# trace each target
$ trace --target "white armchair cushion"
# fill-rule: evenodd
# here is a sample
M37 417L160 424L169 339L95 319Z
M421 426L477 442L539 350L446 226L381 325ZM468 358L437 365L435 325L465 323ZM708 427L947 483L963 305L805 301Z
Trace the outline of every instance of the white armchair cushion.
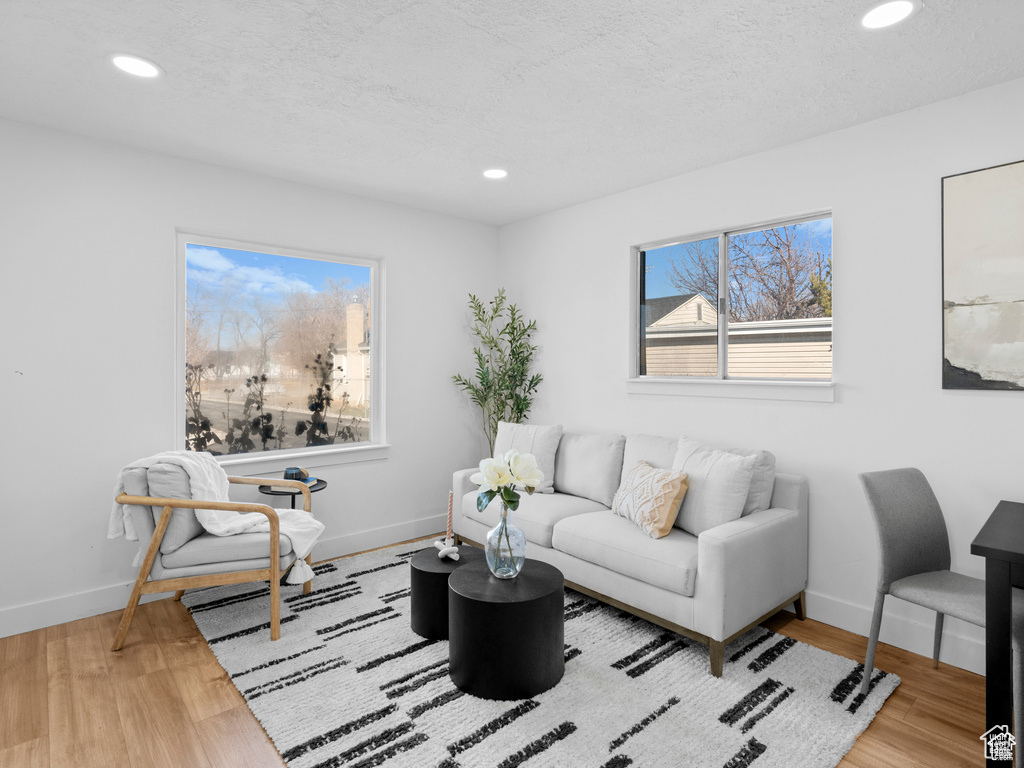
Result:
M688 485L685 473L655 468L639 460L629 471L613 499L612 512L632 521L651 538L662 538L671 532Z
M695 535L741 517L750 488L757 456L742 456L712 448L683 436L680 441L672 469L687 473L689 485L676 521L676 526Z
M555 458L562 433L562 425L545 426L499 422L494 445L494 458L503 457L508 450L514 449L521 454L529 453L534 456L538 467L544 475L544 479L534 491L542 493L552 493L555 474Z
M609 434L586 434L564 433L562 438L556 459L554 487L556 491L597 501L605 507L610 509L615 494L619 486L625 438L621 435Z
M270 533L244 533L227 536L218 536L208 533L203 533L172 552L161 556L162 565L166 568L177 568L214 563L261 559L268 559L270 551ZM292 543L288 536L279 533L279 556L283 557L292 553Z
M193 499L189 476L182 467L172 464L160 463L148 468L147 473L149 496L160 498ZM205 532L196 515L195 510L188 508L174 508L170 521L160 545L160 553L167 554L174 552L182 546ZM163 507L153 506L154 522L158 522Z

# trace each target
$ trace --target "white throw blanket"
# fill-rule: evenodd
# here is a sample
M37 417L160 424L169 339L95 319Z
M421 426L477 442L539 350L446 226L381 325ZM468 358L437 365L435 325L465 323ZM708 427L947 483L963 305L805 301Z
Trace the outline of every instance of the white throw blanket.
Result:
M189 477L193 498L227 503L229 483L226 473L211 454L204 452L170 451L137 461L127 466L125 470L142 467L147 469L158 464L172 464L182 467ZM277 509L280 532L290 539L296 560L287 577L287 584L303 584L314 576L312 570L305 560L325 526L303 510ZM241 533L270 532L270 522L266 516L258 512L244 513L228 510L208 510L196 509L196 516L203 528L212 535L227 536ZM134 541L139 540L130 515L130 506L115 502L111 514L108 529L108 538L124 538ZM115 497L124 492L123 476L119 474L114 491ZM141 564L142 554L141 550L134 564Z

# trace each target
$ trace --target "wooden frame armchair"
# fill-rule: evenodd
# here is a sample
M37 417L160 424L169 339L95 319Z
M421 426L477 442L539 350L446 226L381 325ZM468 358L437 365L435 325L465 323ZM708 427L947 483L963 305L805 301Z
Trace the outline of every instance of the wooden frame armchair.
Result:
M162 507L159 517L151 527L149 510L132 510L141 546L145 546L144 535L150 534L148 546L130 597L117 630L112 648L115 652L122 648L142 594L175 591L175 600L180 600L186 589L269 580L271 603L271 641L280 638L280 584L282 576L290 570L295 560L294 556L284 565L280 549L281 541L278 515L274 509L264 504L235 502L222 502L137 495L121 493L114 500L121 504L155 508ZM210 509L261 513L270 521L268 561L266 567L252 567L256 561L251 556L251 546L235 560L226 559L218 563L206 563L203 568L158 568L160 575L176 570L184 572L213 569L217 572L149 579L161 555L161 546L176 508L180 510ZM303 495L303 510L311 513L311 495L307 485L302 481L228 476L228 481L233 484L287 486L298 488ZM226 540L249 536L265 536L269 534L238 534L221 539ZM309 594L312 589L312 579L303 584L303 594ZM306 562L311 563L311 556L307 556Z

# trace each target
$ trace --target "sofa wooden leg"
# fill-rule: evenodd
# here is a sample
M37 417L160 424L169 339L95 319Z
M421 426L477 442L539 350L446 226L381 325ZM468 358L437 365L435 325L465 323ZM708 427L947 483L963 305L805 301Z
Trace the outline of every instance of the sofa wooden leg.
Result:
M806 619L805 596L804 591L801 591L794 602L795 613L797 618L802 621Z
M725 646L724 642L711 640L709 644L711 671L712 675L719 678L723 676L724 658L724 652Z
M185 592L185 590L177 590L174 596L174 601L176 601L180 602Z

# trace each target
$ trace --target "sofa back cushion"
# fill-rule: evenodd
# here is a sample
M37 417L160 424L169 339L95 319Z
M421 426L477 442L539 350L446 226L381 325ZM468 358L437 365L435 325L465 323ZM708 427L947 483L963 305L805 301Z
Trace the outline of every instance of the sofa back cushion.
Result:
M560 493L565 493L590 499L610 508L620 482L625 436L612 434L580 434L565 432L562 436L555 459L554 490Z
M746 516L752 512L769 509L774 486L776 462L775 456L770 452L762 450L735 448L728 448L727 452L742 456L754 456L755 460L751 484L743 510L742 515Z
M740 518L751 486L756 456L742 456L712 448L683 436L680 441L672 469L687 473L689 487L683 499L676 525L691 534L698 535L706 530Z
M531 453L535 458L538 467L544 475L544 479L534 491L542 493L552 493L555 475L555 458L563 430L561 425L544 426L499 422L494 445L494 458L499 458L512 448L522 454Z
M626 437L620 485L625 481L627 475L637 463L641 461L657 469L671 469L678 446L678 439L644 434L631 434Z

